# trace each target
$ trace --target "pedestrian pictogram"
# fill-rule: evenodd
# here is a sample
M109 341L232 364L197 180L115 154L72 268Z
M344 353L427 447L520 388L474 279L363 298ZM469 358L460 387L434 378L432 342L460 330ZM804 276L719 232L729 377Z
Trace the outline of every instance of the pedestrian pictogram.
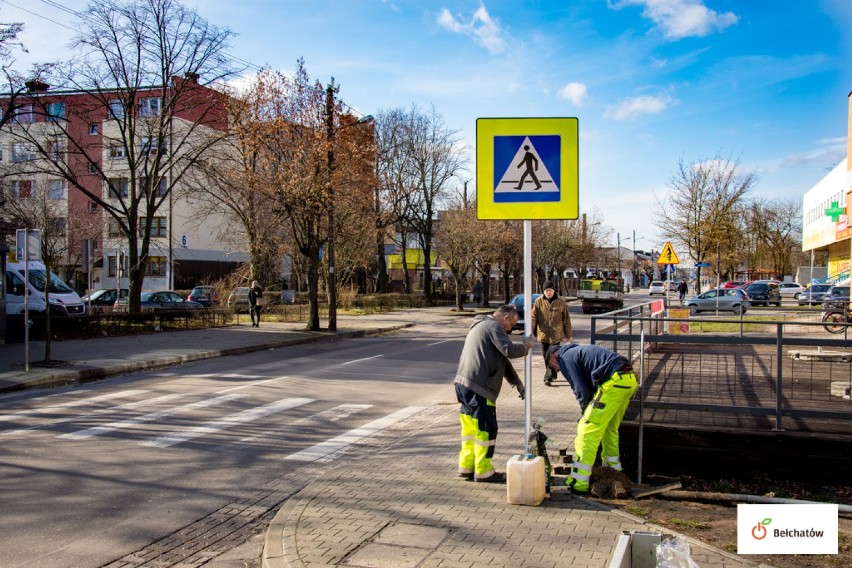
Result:
M560 173L559 157L561 140L559 136L495 136L494 141L494 170L496 182L494 189L494 201L499 203L514 202L558 202L560 197L558 180Z
M658 260L658 264L679 264L678 258L670 242L667 242L659 256Z
M579 215L578 190L578 122L576 118L479 118L477 122L477 215L479 219L576 219Z

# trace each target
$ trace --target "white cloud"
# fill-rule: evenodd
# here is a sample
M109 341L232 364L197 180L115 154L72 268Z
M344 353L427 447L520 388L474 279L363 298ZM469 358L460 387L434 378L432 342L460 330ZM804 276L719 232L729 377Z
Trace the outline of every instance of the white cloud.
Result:
M581 106L587 94L587 86L584 84L576 82L570 82L560 89L557 94L559 98L571 101L575 106Z
M621 103L609 109L605 113L605 117L617 120L625 120L648 114L659 114L678 101L669 97L645 96L624 99Z
M720 13L710 9L704 5L704 0L609 0L609 8L620 9L627 6L639 6L644 7L643 16L651 20L662 32L665 38L674 40L696 36L705 36L724 29L738 22L739 18L736 14L729 12Z
M481 4L469 21L465 22L456 19L448 9L442 9L437 19L437 23L444 28L455 33L460 33L472 38L480 45L493 54L502 53L506 47L503 37L504 33L500 26L499 21L492 18L484 4Z

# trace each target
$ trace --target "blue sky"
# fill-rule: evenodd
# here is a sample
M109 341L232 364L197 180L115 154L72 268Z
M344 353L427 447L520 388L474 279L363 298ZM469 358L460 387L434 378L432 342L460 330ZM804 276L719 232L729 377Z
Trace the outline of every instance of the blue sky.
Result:
M630 246L634 230L639 250L663 245L652 222L655 200L664 196L679 159L689 163L721 157L739 159L742 168L757 173L756 197L799 199L846 155L847 96L852 88L852 2L845 0L569 0L557 1L429 0L188 0L204 17L237 33L229 54L257 65L292 71L297 58L304 57L309 75L326 83L332 76L341 85L340 98L366 116L392 107L433 106L470 149L470 169L461 179L473 179L477 117L578 117L580 133L580 210L600 212L604 222ZM56 4L79 10L86 3L78 0L0 0L0 20L25 22L27 29L22 37L30 52L20 62L51 60L62 56L73 19ZM50 18L54 23L18 9L13 4Z

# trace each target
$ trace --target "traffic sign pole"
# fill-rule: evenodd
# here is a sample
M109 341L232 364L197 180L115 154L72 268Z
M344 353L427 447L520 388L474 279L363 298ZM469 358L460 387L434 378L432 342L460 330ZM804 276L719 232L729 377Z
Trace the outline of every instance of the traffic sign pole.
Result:
M531 220L525 220L523 228L524 232L524 321L524 340L532 335L532 326L531 322L532 310L532 241ZM530 454L529 440L531 431L532 399L532 359L533 351L532 349L524 356L525 406L525 439L524 443L525 455Z

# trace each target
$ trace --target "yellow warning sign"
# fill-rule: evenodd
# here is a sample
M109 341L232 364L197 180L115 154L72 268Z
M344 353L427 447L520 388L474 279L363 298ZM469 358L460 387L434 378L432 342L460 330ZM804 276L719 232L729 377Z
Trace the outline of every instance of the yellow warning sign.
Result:
M678 258L670 242L667 242L659 256L658 260L658 264L679 264Z

